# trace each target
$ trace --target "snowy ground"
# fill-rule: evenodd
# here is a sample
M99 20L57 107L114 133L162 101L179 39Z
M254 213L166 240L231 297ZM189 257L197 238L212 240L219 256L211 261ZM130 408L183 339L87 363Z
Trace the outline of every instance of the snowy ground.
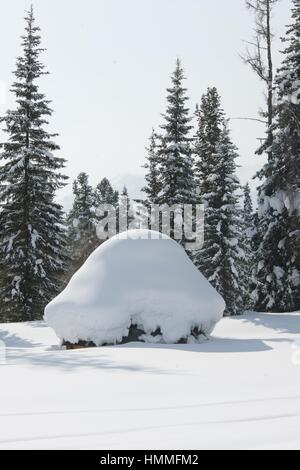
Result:
M300 313L287 315L275 314L250 314L242 318L224 319L217 326L212 340L201 345L183 345L165 346L133 343L129 345L71 351L58 350L56 337L51 329L41 323L0 325L0 339L7 344L7 364L0 367L0 448L75 448L113 449L118 448L178 449L227 448L300 448L300 342Z

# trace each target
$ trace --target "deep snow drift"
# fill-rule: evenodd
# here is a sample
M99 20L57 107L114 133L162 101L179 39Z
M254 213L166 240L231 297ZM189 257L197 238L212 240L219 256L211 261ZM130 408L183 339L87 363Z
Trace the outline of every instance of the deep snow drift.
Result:
M197 341L198 332L209 335L217 322L221 319L225 306L222 298L192 263L182 248L167 236L146 230L133 230L116 236L107 241L95 250L71 280L65 290L45 308L45 321L53 328L60 339L76 344L79 340L91 341L97 345L120 342L128 333L130 325L137 325L145 334L140 338L145 341L174 343L184 338L189 342ZM159 335L152 336L159 329ZM192 337L191 331L197 332Z

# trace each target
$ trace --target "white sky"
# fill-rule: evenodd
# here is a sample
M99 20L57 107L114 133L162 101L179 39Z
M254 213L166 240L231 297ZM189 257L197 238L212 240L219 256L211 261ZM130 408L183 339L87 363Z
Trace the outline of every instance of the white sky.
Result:
M253 19L242 0L40 0L33 2L37 23L42 29L42 45L48 49L42 57L51 73L41 84L41 89L53 102L54 114L51 120L51 129L59 132L58 142L61 146L61 155L68 159L66 173L73 179L81 170L89 173L93 185L105 176L127 183L132 193L141 180L134 175L141 175L145 156L144 148L153 126L157 128L162 121L160 113L165 112L166 92L177 56L181 59L187 79L186 83L192 111L208 86L216 86L221 94L223 107L229 117L249 116L257 117L258 108L263 104L262 85L254 74L240 60L239 53L243 52L243 39L251 39ZM20 53L20 37L24 28L24 12L30 5L30 1L10 0L1 4L0 13L1 66L0 79L0 116L13 104L11 97L2 91L12 84L16 56ZM256 122L232 120L231 124L234 140L240 151L239 173L242 183L250 179L262 163L262 157L253 156L258 143L256 138L264 135L264 127ZM281 0L275 10L274 27L278 37L284 33L286 24L290 22L291 0ZM275 40L275 66L280 64L279 49L283 46ZM70 191L70 187L64 190L64 196Z

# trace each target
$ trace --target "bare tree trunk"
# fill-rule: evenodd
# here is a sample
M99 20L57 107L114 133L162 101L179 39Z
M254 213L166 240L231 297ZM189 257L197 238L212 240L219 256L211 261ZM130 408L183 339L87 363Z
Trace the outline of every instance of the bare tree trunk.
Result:
M246 41L247 45L246 52L242 59L247 65L249 65L259 78L265 82L267 89L267 112L262 114L266 117L266 123L268 127L268 134L267 149L268 159L272 160L272 153L269 149L273 142L273 134L272 127L274 111L273 106L273 86L274 76L272 54L272 41L273 37L271 24L272 18L271 19L272 13L273 5L280 0L246 0L247 7L254 12L255 18L255 37L253 41ZM251 45L251 50L247 47Z
M267 9L266 17L267 27L267 43L268 77L268 99L267 97L268 105L268 147L272 146L273 140L273 133L272 129L273 115L273 72L272 49L272 43L271 20L271 9L270 0L268 0L266 5ZM272 152L268 150L268 157L270 161L272 158Z

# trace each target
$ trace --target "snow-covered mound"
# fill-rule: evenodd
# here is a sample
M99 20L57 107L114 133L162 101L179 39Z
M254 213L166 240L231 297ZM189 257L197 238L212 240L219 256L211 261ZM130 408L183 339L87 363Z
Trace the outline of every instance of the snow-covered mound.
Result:
M147 341L157 341L172 343L181 340L194 341L200 333L208 335L222 316L225 306L223 299L215 290L192 263L181 246L167 236L146 230L133 230L114 237L104 243L93 252L84 264L73 277L64 291L48 304L45 310L45 321L53 328L60 339L72 343L80 341L91 341L97 345L121 342L127 336L131 325L136 325L144 334L140 339Z

